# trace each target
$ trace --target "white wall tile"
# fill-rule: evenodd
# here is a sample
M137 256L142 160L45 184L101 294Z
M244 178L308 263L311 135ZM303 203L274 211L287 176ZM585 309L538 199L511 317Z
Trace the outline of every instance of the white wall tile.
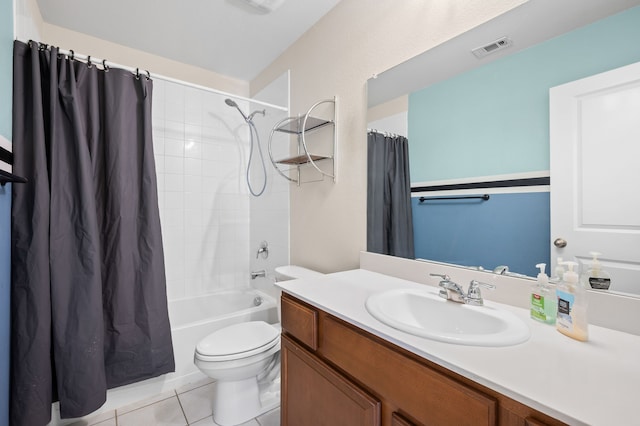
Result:
M184 156L177 157L171 156L165 156L165 160L164 169L166 173L171 173L184 174Z
M249 273L253 266L272 269L280 264L288 263L289 184L275 172L268 158L267 145L270 126L284 117L286 113L267 111L267 117L256 116L268 177L265 193L259 199L248 194L245 176L249 152L249 128L236 109L226 106L223 96L185 87L169 82L163 82L157 87L154 98L154 142L167 276L167 292L170 300L228 288L246 287L250 284ZM260 241L267 239L273 253L266 263L254 263L256 251ZM263 184L259 154L255 151L251 182L258 188ZM240 107L249 114L249 104L239 102Z
M181 85L167 82L165 92L165 119L174 121L184 123L185 109L185 87Z
M202 122L202 111L204 99L203 98L203 93L201 90L190 88L186 88L184 96L185 104L185 123L192 124L196 124L200 125Z
M184 157L184 152L185 143L183 139L181 138L166 137L164 140L164 154L167 156Z
M185 177L183 174L173 173L167 173L163 175L164 177L164 190L170 192L183 192L185 187L184 181Z

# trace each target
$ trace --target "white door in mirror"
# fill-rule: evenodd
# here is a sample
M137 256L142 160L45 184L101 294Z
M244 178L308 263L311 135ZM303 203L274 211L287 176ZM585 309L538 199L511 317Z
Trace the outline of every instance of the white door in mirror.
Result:
M631 65L555 87L550 89L551 242L559 238L566 240L566 246L552 244L551 251L553 263L559 257L568 260L576 259L581 265L580 272L586 270L591 259L590 252L601 252L601 266L611 274L610 290L640 294L640 166L638 160L640 156L640 62Z

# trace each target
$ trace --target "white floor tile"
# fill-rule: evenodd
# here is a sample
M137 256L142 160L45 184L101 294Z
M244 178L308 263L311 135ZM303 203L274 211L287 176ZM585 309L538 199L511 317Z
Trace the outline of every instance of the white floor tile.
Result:
M117 426L116 418L114 416L113 418L97 423L92 424L92 426Z
M219 426L218 424L214 422L213 418L210 416L195 423L191 423L190 426ZM260 426L260 424L254 419L237 426Z
M210 416L208 417L203 419L197 422L189 424L191 425L189 426L219 426L213 420L212 416Z
M186 426L187 422L179 402L176 396L156 403L127 413L122 415L117 416L117 426L135 426L146 425L169 426Z
M175 391L171 390L154 396L125 406L121 407L116 410L118 417L129 412L148 406L158 402L175 396Z
M212 415L212 399L214 383L208 384L178 395L179 400L189 424L195 422Z
M280 407L270 411L256 418L258 422L261 426L280 426Z

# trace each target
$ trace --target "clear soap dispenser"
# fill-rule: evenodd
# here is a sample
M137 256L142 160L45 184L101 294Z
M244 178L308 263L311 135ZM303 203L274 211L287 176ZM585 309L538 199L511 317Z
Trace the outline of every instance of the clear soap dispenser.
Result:
M590 252L592 259L591 263L586 271L582 273L580 278L582 284L585 288L589 288L601 290L608 290L610 286L611 282L610 276L607 272L603 270L597 257L602 253L594 252Z
M570 337L580 341L588 341L587 296L586 289L578 279L578 274L572 270L578 264L575 262L563 262L569 269L563 273L563 279L558 285L556 290L557 300L557 313L556 326L558 331Z
M562 281L563 276L565 268L564 269L563 262L564 264L563 259L562 257L558 257L556 261L556 263L554 279L558 281Z
M541 270L537 276L537 280L531 287L531 297L530 316L534 319L549 324L553 324L556 322L557 304L555 288L549 283L549 279L545 272L546 263L540 263L535 266Z

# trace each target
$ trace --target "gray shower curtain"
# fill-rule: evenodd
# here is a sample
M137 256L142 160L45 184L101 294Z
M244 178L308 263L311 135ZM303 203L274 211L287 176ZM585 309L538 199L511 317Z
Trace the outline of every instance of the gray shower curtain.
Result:
M408 139L402 136L395 136L391 137L377 132L368 132L367 232L367 251L413 259L414 255L414 243L409 166Z
M33 42L27 44L16 41L14 47L13 134L14 172L29 179L27 184L13 186L12 210L11 391L10 413L12 425L43 426L49 421L52 401L59 400L62 418L78 417L92 412L104 403L107 389L174 371L174 361L167 307L164 266L151 131L152 80L118 69L104 70L58 55L58 48L45 49Z

